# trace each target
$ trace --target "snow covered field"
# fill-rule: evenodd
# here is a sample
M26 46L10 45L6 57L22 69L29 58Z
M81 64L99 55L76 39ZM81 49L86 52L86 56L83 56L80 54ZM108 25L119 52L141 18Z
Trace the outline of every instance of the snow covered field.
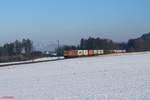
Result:
M101 56L85 58L78 58L49 62L33 64L12 66L0 68L0 100L58 100L149 100L150 98L150 53L138 53L136 54L129 55L111 56ZM3 96L13 96L13 98L3 98Z

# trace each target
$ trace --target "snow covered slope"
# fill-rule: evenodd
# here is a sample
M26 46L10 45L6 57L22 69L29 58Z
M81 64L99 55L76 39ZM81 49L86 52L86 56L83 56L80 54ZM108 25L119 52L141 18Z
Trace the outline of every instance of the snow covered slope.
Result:
M0 100L5 100L1 97L6 96L12 96L15 98L9 98L12 100L146 100L150 99L150 53L140 53L132 55L108 56L101 56L85 58L77 58L51 62L23 65L12 66L0 68Z

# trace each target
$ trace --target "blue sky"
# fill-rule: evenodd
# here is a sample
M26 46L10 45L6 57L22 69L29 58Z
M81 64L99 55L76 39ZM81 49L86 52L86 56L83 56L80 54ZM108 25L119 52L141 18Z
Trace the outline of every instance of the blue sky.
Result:
M80 38L85 37L93 36L94 37L101 37L110 38L116 41L126 41L130 38L134 38L139 36L142 34L150 31L150 0L0 0L0 42L1 44L6 42L13 41L16 39L29 38L33 40L35 44L42 43L48 44L57 42L57 40L60 40L62 44L75 44L79 43Z

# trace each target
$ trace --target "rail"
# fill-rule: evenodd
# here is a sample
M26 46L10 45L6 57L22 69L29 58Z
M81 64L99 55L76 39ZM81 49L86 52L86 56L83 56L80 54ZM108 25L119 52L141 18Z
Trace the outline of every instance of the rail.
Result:
M8 63L4 64L0 64L0 67L12 66L16 65L20 65L31 64L45 62L56 61L60 60L64 60L64 58L61 58L57 57L59 58L47 60L43 60L39 61L41 60L37 61L32 60L30 61L20 62Z

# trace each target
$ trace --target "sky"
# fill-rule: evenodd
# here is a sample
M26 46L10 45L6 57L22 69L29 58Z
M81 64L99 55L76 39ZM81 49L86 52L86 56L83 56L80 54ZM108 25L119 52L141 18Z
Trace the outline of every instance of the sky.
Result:
M32 39L35 44L50 44L57 43L57 40L59 40L61 44L78 44L81 38L94 37L109 38L115 41L120 42L126 41L130 38L140 37L139 36L150 31L150 0L0 0L0 44L12 41L16 39L28 38Z

